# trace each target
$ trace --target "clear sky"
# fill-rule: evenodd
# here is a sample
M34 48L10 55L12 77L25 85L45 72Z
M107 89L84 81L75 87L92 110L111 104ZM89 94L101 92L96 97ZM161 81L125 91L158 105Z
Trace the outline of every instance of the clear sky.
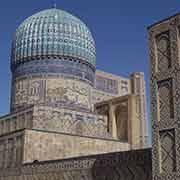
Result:
M141 71L145 72L146 79L148 107L148 114L149 126L150 128L149 85L149 65L147 33L147 27L153 23L172 15L180 11L180 0L102 0L2 0L0 7L0 20L1 24L0 27L0 116L9 112L10 90L10 81L11 77L10 68L10 53L11 41L14 31L25 18L41 10L51 8L55 2L58 8L65 10L77 16L86 23L92 32L96 42L97 54L97 68L109 72L120 75L127 76L134 71Z

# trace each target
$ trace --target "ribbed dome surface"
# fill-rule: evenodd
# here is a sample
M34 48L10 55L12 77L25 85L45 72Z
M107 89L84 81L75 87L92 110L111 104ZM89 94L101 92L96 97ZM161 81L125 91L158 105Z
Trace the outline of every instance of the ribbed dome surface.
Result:
M12 65L13 67L25 62L42 59L59 59L64 58L69 60L76 59L82 63L89 64L95 67L96 60L95 49L95 45L91 33L87 27L82 21L68 13L64 11L57 9L48 9L35 14L28 18L20 25L16 31L15 36L13 41L12 54Z

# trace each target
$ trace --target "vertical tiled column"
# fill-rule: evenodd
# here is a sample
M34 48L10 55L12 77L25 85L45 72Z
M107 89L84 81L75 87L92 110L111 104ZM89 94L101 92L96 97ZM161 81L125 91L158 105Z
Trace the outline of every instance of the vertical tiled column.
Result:
M180 175L179 169L180 165L180 147L179 143L180 139L180 97L180 71L178 41L179 36L178 29L180 24L179 15L177 15L154 25L149 28L149 51L150 55L151 75L151 102L152 134L152 154L153 180L174 180L179 179Z

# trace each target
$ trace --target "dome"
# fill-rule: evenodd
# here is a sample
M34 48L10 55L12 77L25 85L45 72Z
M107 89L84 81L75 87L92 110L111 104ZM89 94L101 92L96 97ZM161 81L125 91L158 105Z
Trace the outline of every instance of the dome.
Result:
M41 11L33 15L28 18L17 28L12 45L12 54L11 63L12 71L16 70L16 74L22 73L18 68L19 64L23 66L23 73L25 68L29 65L36 64L40 63L42 65L43 63L48 64L59 64L65 68L58 69L59 73L67 73L75 75L75 76L88 76L86 79L93 81L93 74L95 70L96 58L95 48L95 44L91 33L85 24L80 20L74 16L62 10L57 9L53 8L55 9L50 9ZM81 72L81 75L78 74L77 67L81 71L83 71L85 75ZM57 71L57 70L57 66L55 70L51 68L52 73ZM46 69L41 68L43 72L47 71L47 66ZM72 69L76 66L76 72ZM32 68L28 68L28 72L29 70Z

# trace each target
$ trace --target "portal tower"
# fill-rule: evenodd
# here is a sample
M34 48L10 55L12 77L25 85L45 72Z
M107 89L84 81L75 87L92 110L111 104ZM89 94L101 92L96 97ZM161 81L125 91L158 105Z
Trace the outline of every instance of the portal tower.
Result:
M151 73L151 94L152 128L152 137L153 171L153 180L171 180L178 179L180 174L180 119L180 58L179 54L180 48L180 13L174 16L164 20L149 27L149 37Z

